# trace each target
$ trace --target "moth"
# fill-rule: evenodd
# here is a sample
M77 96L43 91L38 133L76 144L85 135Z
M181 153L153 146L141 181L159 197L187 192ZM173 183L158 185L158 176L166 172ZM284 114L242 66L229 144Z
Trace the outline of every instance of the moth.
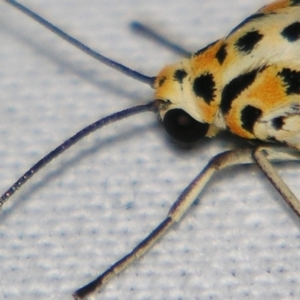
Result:
M149 77L131 70L124 69L122 65L117 64L118 69L132 77L147 83L155 89L154 102L112 115L96 123L95 128L133 114L148 111L156 111L162 120L167 132L177 141L187 143L193 143L204 137L214 137L218 132L227 130L251 142L258 140L267 144L259 144L248 148L229 151L214 157L204 170L199 174L183 192L170 210L168 215L160 225L130 253L89 284L74 293L74 299L82 299L100 288L115 274L119 273L136 259L142 256L168 228L180 220L187 210L194 202L208 181L215 172L228 166L256 163L271 181L298 216L300 211L298 200L280 178L270 163L272 161L291 161L299 159L298 121L299 115L299 73L297 61L299 42L299 24L298 20L300 3L296 1L276 1L259 10L233 29L224 39L218 40L197 51L189 57L176 64L165 67L154 77ZM2 196L0 201L3 205L11 195L45 164L47 160L51 161L56 155L61 153L86 133L81 131L73 140L58 148L28 172ZM51 30L56 31L50 24L14 1L6 1L33 17ZM100 55L99 60L110 65L116 64ZM88 127L87 132L94 130Z

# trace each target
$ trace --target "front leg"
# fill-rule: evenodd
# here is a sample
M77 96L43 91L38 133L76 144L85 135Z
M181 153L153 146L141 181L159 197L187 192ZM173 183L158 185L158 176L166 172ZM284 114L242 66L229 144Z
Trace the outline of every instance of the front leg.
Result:
M175 203L174 203L165 219L145 238L128 254L115 263L108 269L91 282L78 290L73 295L74 299L84 299L90 294L95 292L102 288L107 282L120 273L147 252L157 241L175 222L179 222L183 216L194 202L216 172L230 166L256 163L252 155L253 151L252 147L247 149L243 149L228 151L219 154L212 158L206 166L181 194ZM272 160L277 158L276 153L270 153L270 159ZM286 156L285 160L292 160L292 159Z
M296 196L292 192L289 188L284 182L278 174L278 173L270 162L270 151L272 151L275 156L274 160L279 161L290 161L299 160L300 153L289 148L263 147L256 147L253 152L253 157L255 161L259 167L267 177L283 198L286 202L293 210L299 217L300 215L300 203Z

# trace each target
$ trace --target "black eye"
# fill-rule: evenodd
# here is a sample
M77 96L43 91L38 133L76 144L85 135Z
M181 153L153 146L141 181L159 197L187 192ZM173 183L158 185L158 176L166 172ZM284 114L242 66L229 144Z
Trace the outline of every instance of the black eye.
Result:
M182 109L172 109L165 114L163 121L164 126L169 135L175 140L181 143L193 143L199 140L204 137L207 133L209 126L209 124L202 123L197 121Z

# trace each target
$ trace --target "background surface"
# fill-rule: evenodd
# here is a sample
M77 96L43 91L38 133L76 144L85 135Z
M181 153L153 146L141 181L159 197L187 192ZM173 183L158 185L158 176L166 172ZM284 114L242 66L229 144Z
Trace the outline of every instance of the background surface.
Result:
M94 134L53 162L36 176L7 203L0 214L0 299L70 299L73 291L92 279L129 251L164 218L175 199L214 154L235 147L236 141L221 136L212 140L206 140L194 149L180 149L170 142L154 115L148 113L109 127ZM96 299L300 299L300 282L299 223L281 203L279 196L255 167L242 167L220 173L207 188L200 201L147 255L107 285ZM5 3L0 1L0 102L0 188L2 192L41 157L84 126L103 116L138 103L144 103L152 99L152 91L146 86L100 64L67 44ZM227 34L236 24L268 2L263 0L232 1L229 6L222 0L157 1L75 0L53 1L31 0L24 3L91 47L132 68L154 76L162 66L181 59L155 43L131 33L128 24L133 20L140 20L193 52ZM298 164L279 165L280 172L296 193L300 196Z

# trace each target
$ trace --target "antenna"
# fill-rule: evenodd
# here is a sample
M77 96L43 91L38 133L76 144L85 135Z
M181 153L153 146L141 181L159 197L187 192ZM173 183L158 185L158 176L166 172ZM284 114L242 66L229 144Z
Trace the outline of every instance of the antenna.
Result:
M124 74L129 77L133 78L139 81L147 84L153 87L155 79L155 77L150 77L140 73L125 66L104 56L101 54L93 50L57 27L48 21L26 7L15 1L11 0L3 0L13 6L51 31L66 41L95 59L108 66Z
M79 141L91 133L107 125L121 120L134 115L147 111L151 111L156 112L159 105L158 101L149 102L151 103L136 106L114 113L106 117L102 118L95 122L87 126L78 132L58 146L41 159L20 177L0 198L0 209L3 205L14 193L40 170L54 159L60 155Z
M172 42L145 25L137 21L133 21L130 25L131 29L136 33L153 40L161 45L177 54L178 54L184 57L189 58L191 57L192 53L178 45Z

